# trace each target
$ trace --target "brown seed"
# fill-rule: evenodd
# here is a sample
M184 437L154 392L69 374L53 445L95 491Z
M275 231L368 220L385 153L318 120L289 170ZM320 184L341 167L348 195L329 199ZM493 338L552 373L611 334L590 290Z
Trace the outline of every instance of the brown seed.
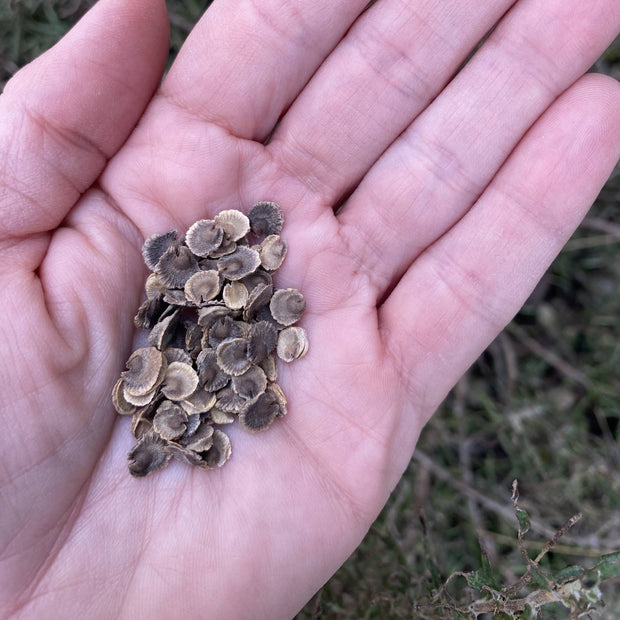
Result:
M165 399L159 406L155 414L153 421L153 430L158 433L162 439L173 440L182 436L186 430L187 421L188 417L186 412L179 406Z
M179 315L179 310L170 315L160 320L152 329L148 337L148 343L153 347L155 347L162 352L169 344L172 341L177 324Z
M231 383L232 390L238 394L242 398L246 400L252 400L264 392L267 386L267 380L264 371L257 366L252 366L243 374L232 378Z
M189 228L186 234L186 241L187 245L194 255L201 257L206 257L213 251L217 250L220 246L223 240L224 232L220 226L213 220L202 219L196 222Z
M228 413L238 413L246 405L246 399L242 397L229 387L225 387L217 392L217 399L215 405L216 408Z
M121 415L133 415L135 412L137 407L127 401L124 395L124 382L123 378L119 378L115 384L112 391L112 399L115 410Z
M306 303L302 294L296 289L290 288L288 289L281 289L274 292L269 305L272 316L281 324L287 326L291 325L300 319L306 308Z
M136 477L142 477L167 465L171 456L166 448L166 444L155 432L147 432L132 449L128 454L129 464L129 470L131 474Z
M214 406L208 413L210 421L214 424L229 424L234 422L235 417L232 413L226 412Z
M167 368L161 388L162 393L169 399L174 401L178 401L186 399L196 390L199 381L196 371L189 365L182 362L172 362Z
M146 239L143 245L142 252L144 260L148 268L155 271L159 260L164 253L171 247L180 245L181 241L177 239L177 231L173 230L163 235L157 234L152 235Z
M265 238L260 245L259 254L261 262L261 266L268 271L274 271L280 267L285 257L287 249L286 243L276 234L272 234Z
M207 340L209 347L216 349L222 341L236 338L240 338L245 336L244 328L242 326L240 322L236 321L230 316L226 316L218 319L211 326L208 330L208 336Z
M250 231L250 223L248 217L240 211L233 209L220 211L214 218L214 221L221 227L226 235L233 241L237 241L243 238Z
M150 300L163 297L166 291L166 287L156 273L151 273L147 278L145 285L145 291L148 300Z
M236 376L242 374L250 367L251 363L247 357L247 341L242 338L235 338L223 341L216 349L216 355L217 363L223 371L230 375Z
M261 308L268 305L273 293L273 288L271 285L259 284L254 287L250 293L244 309L243 315L244 321L249 321L253 319Z
M240 246L235 251L228 255L221 258L218 264L219 273L229 280L239 280L254 272L260 264L260 258L258 252L246 246Z
M259 363L265 359L275 348L277 340L277 330L273 325L266 321L260 321L252 324L248 340L248 357L253 364Z
M273 382L277 380L277 368L275 356L271 354L261 362L258 364L262 369L264 371L268 381Z
M258 432L266 429L272 424L279 412L279 406L273 393L265 392L259 396L256 400L249 403L239 416L239 421L242 427L251 432Z
M174 361L182 362L190 365L192 364L192 360L189 354L184 349L176 347L167 347L163 352L168 364Z
M299 327L288 327L280 332L278 336L277 349L277 354L279 358L286 362L290 362L303 356L307 353L308 347L308 342L305 330Z
M232 240L225 234L223 240L221 244L217 249L212 251L208 256L213 259L218 259L222 257L230 254L234 252L237 248L237 243Z
M201 387L198 387L193 394L178 403L188 414L198 414L208 412L214 405L216 401L216 395L213 393L208 391Z
M219 390L227 385L230 379L230 375L221 369L217 361L216 350L205 349L197 356L196 363L200 384L206 390L210 392L214 392Z
M248 291L245 285L240 280L227 283L223 289L223 299L229 309L242 309L248 300Z
M143 407L150 404L154 399L156 395L157 388L143 395L133 395L127 392L126 385L123 388L123 397L128 403L137 407Z
M162 368L165 369L167 363L162 353L154 347L138 348L128 359L126 365L128 370L121 373L124 383L125 394L129 394L135 396L142 396L152 391L158 384L161 379L161 374Z
M205 465L209 468L218 467L222 467L230 457L232 452L230 440L226 434L219 430L215 430L213 434L213 446L208 450L204 456Z
M245 285L248 290L248 293L251 293L254 288L260 284L268 286L272 286L272 276L266 271L260 267L252 273L242 279L241 282Z
M165 251L160 258L155 269L161 280L167 287L176 288L182 288L190 277L199 270L198 262L190 250L184 246L172 246Z
M208 270L206 271L199 271L193 274L186 282L184 288L184 292L187 299L190 303L200 307L206 302L216 298L221 289L219 273L214 270Z
M279 233L282 229L284 218L280 208L275 202L262 201L255 204L250 210L248 215L252 232L256 235L261 237Z
M285 395L283 391L279 385L275 383L270 383L267 387L266 391L273 395L275 399L278 404L279 408L278 416L286 415L287 411L287 400Z
M214 427L209 424L202 422L196 432L181 443L190 449L196 452L202 452L208 450L213 444Z

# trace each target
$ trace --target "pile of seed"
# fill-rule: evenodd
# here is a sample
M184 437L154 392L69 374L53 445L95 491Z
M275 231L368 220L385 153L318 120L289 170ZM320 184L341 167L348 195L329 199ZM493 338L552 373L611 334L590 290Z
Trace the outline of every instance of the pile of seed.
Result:
M149 330L148 345L133 352L113 389L113 403L119 415L132 415L131 432L138 441L128 455L130 474L144 476L167 465L172 458L206 469L222 466L231 456L230 439L220 428L237 420L244 429L255 432L267 429L276 418L287 414L287 400L277 382L276 355L287 363L306 354L308 343L304 329L293 326L305 310L305 300L297 289L273 289L272 275L281 265L286 254L286 245L279 235L284 220L280 208L273 202L259 202L250 209L248 216L237 210L220 211L212 220L199 220L189 228L184 238L179 238L176 231L149 237L143 247L144 259L151 272L145 284L146 298L135 318L136 327Z

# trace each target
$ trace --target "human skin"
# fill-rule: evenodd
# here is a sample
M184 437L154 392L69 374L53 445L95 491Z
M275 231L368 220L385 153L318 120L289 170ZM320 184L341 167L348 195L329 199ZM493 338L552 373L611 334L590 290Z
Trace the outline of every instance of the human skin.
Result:
M589 208L620 156L620 88L613 79L584 73L620 30L620 6L616 0L430 1L381 0L364 12L366 1L217 0L195 28L161 86L167 51L168 21L162 0L102 0L60 43L12 78L0 100L0 289L3 311L0 375L5 391L0 410L0 616L22 618L285 618L293 616L359 544L409 462L421 429L457 380L514 315ZM140 302L146 272L139 249L147 235L187 226L224 208L248 209L257 200L276 200L285 212L288 254L276 284L302 289L309 308L301 322L311 342L308 356L280 369L280 382L289 400L289 414L261 435L230 429L234 455L223 469L205 472L178 463L139 481L127 475L126 456L132 444L127 420L115 415L109 395L136 338L132 319ZM498 22L498 26L468 64L453 78L475 45Z

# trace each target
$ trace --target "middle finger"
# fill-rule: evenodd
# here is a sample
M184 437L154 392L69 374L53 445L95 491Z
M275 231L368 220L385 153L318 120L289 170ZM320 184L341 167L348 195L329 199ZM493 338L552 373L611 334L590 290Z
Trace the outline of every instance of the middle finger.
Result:
M456 0L450 2L431 0L416 3L403 0L385 0L375 4L361 16L296 100L276 130L268 147L274 158L289 175L300 180L323 205L333 205L353 187L385 149L432 100L442 89L477 43L515 0L483 0L473 4Z

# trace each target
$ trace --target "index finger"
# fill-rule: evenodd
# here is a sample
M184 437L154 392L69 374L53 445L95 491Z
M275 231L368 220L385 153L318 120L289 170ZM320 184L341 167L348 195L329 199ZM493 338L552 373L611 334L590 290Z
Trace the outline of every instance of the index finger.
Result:
M367 0L350 0L336 4L330 0L296 2L277 0L242 0L235 2L215 1L189 36L161 88L161 94L179 107L204 120L221 126L239 137L262 140L267 136L281 115L367 4Z

